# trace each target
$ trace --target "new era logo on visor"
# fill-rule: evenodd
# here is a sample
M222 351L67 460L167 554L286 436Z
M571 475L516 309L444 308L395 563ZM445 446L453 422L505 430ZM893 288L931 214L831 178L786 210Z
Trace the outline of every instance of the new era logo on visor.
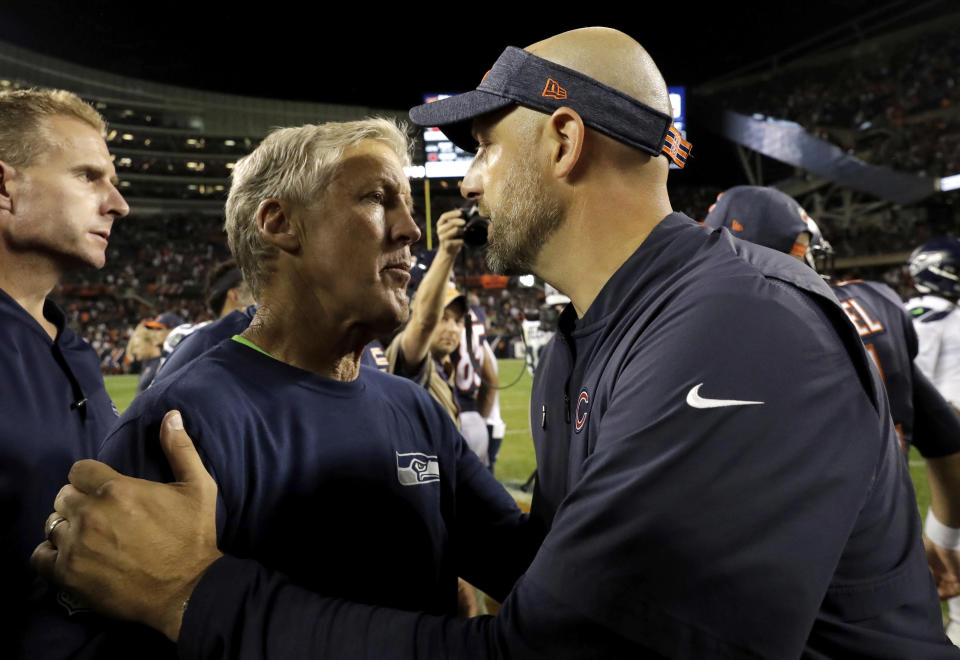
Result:
M744 229L743 225L736 220L733 220L731 226L733 231L743 231Z
M401 485L408 486L413 486L439 482L440 476L439 464L437 456L418 453L402 453L396 452L397 470L398 479Z
M568 95L566 89L561 86L552 78L548 78L542 94L543 97L553 98L559 100L567 99Z

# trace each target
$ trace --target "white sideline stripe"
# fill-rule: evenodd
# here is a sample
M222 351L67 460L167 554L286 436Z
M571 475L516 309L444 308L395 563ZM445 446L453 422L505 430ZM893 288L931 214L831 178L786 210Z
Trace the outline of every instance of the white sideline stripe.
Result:
M909 462L909 466L912 467L918 467L925 466L926 462L922 460L910 460Z
M510 430L506 431L505 435L511 435L524 434L529 435L529 430L521 430L517 429L515 430Z

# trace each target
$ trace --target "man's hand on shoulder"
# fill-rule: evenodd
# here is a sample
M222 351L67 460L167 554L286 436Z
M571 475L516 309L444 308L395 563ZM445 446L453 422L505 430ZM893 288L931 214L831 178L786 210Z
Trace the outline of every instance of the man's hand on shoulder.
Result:
M208 566L221 556L216 543L216 514L217 486L205 468L189 436L185 432L180 414L174 411L166 414L161 429L161 444L177 481L166 485L124 476L102 463L88 459L75 463L69 474L70 483L61 489L45 528L47 540L36 548L30 561L39 573L76 593L95 608L111 616L139 621L157 629L176 642L186 602Z

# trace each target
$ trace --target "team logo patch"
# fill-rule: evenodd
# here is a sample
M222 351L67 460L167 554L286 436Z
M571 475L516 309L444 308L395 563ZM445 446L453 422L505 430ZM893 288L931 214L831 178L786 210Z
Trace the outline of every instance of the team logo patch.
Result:
M556 81L551 78L548 78L541 96L560 100L564 100L568 98L567 90L561 86Z
M398 479L401 485L408 486L413 486L439 482L440 472L437 456L418 453L396 453Z
M575 429L578 434L582 429L585 424L590 408L590 398L586 390L584 388L578 396L575 414Z

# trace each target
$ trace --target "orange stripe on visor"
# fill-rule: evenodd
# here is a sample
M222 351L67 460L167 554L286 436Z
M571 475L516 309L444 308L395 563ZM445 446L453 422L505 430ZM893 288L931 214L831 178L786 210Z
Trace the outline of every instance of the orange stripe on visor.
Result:
M675 126L671 125L667 131L662 148L662 150L673 163L680 168L684 167L692 149L692 144L684 139Z

